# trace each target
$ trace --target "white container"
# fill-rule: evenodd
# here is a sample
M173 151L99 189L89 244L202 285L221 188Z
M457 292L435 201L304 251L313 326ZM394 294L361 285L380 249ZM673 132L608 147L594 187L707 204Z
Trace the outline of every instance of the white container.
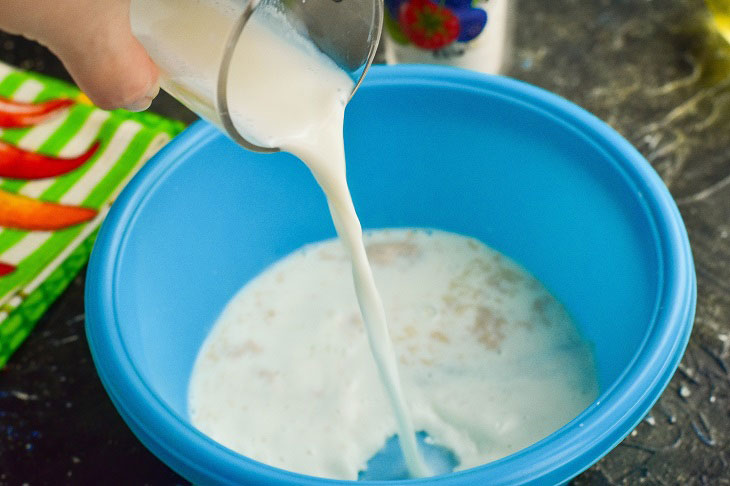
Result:
M511 19L514 7L514 0L479 0L472 2L465 0L386 0L385 58L388 64L405 63L416 63L449 65L492 74L504 72L508 68L511 51ZM422 18L413 15L428 16L437 22L443 20L441 32L436 32L431 37L432 43L420 36L417 24L414 19ZM479 19L486 11L486 23L481 30ZM455 20L458 25L458 33L454 34ZM439 34L443 37L433 37Z

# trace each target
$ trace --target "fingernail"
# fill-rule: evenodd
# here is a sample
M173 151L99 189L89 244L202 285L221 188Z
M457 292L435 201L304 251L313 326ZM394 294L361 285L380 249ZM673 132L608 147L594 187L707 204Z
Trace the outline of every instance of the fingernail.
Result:
M148 91L146 95L138 100L132 103L124 108L129 111L138 112L143 111L149 108L154 98L158 95L160 88L158 83L155 83Z
M149 97L145 97L141 99L124 107L125 110L135 112L140 112L145 110L150 107L152 100L153 99Z

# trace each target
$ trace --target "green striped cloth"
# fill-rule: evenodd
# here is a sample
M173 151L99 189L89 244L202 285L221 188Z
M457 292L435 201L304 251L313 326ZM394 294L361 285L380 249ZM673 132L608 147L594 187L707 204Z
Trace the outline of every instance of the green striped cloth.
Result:
M13 272L0 278L0 368L28 335L38 320L88 260L97 229L115 197L140 166L183 128L182 123L168 120L150 113L133 113L122 111L107 112L91 106L86 97L75 87L63 82L13 68L0 62L0 96L28 102L59 98L69 98L79 101L64 113L33 127L0 130L0 139L23 149L59 157L73 157L85 152L97 139L102 145L92 158L79 168L59 177L29 181L0 178L0 189L40 200L97 209L99 214L92 221L57 231L23 231L0 227L0 262L16 266Z

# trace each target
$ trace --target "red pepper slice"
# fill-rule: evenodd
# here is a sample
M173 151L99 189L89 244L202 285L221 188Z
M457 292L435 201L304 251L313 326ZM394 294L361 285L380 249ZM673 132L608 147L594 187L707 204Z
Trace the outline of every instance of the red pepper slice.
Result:
M77 206L73 206L41 201L5 191L0 189L0 226L10 228L31 231L37 230L42 231L51 231L65 228L88 221L94 218L98 214L95 209Z
M48 156L27 151L1 141L0 142L0 177L19 179L40 179L58 176L69 172L81 166L95 154L100 146L100 141L95 142L85 153L73 158L63 158Z
M12 265L1 262L0 263L0 277L7 275L15 271L15 267Z
M28 103L15 101L0 97L0 128L18 128L25 127L37 124L53 116L61 110L74 104L74 101L70 99L57 99L36 103Z

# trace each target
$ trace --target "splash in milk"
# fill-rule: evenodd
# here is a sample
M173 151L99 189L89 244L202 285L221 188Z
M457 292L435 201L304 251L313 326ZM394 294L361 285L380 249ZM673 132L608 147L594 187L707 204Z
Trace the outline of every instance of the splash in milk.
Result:
M456 453L461 470L500 457L542 438L578 414L597 394L591 358L563 309L534 279L478 242L451 234L395 231L372 234L368 246L387 304L387 309L378 292L346 180L343 129L344 109L354 85L352 79L305 39L254 16L244 30L230 66L229 104L236 127L252 142L289 151L305 162L325 193L340 241L318 244L285 259L248 284L230 303L201 349L190 383L190 412L193 423L212 438L249 457L288 470L331 478L356 479L368 459L396 432L412 477L430 474L416 447L415 430L425 430L433 440Z

